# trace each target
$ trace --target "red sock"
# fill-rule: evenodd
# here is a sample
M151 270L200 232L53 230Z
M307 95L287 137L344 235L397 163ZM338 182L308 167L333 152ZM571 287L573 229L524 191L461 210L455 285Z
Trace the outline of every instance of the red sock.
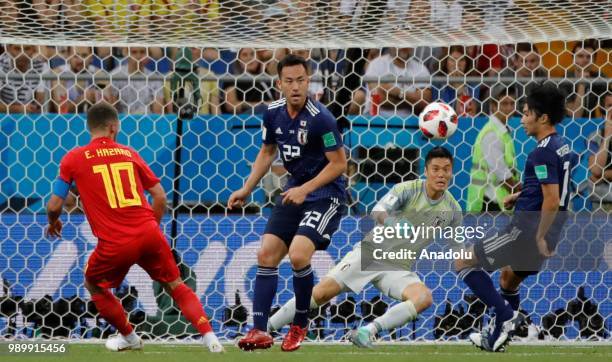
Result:
M127 318L124 310L120 302L107 288L101 293L92 295L92 301L94 302L99 313L105 320L116 328L122 335L126 336L132 333L133 329Z
M201 304L195 293L187 286L183 283L182 283L172 291L171 295L174 300L183 314L192 324L198 331L202 335L212 331L210 324Z

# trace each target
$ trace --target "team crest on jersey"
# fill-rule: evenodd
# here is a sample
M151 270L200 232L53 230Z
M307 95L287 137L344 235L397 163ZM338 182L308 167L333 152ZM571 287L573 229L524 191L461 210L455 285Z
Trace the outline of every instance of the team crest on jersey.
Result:
M300 128L299 130L298 128L297 138L298 142L300 145L304 145L307 143L307 139L308 131L305 129Z
M307 122L306 120L302 120L301 122L300 120L300 127L306 127Z
M434 226L435 227L439 227L444 225L445 223L446 225L446 220L440 217L441 216L436 216L433 218L434 219L429 221L429 224Z

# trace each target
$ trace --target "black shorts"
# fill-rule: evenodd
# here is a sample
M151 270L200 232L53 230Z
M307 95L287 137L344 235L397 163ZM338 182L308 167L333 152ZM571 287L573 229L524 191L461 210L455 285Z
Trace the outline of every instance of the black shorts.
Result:
M540 270L546 258L540 254L537 246L536 239L537 227L523 227L516 223L510 223L503 231L485 239L478 240L474 245L474 251L480 266L489 271L497 270L505 266L510 266L516 275L524 277L537 274ZM551 249L555 249L559 236L558 232L549 232L546 239Z
M329 245L332 235L338 228L342 216L346 214L347 207L343 202L333 198L329 198L312 201L307 201L300 205L289 204L283 205L281 196L279 196L267 223L264 234L272 234L278 236L289 247L295 235L302 235L308 237L314 244L317 250L325 250Z

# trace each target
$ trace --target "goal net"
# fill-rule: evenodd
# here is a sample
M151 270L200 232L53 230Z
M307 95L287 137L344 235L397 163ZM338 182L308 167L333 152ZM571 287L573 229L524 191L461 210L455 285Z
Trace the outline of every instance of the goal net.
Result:
M492 162L490 173L523 172L527 156L536 146L519 125L526 89L544 78L556 82L567 94L567 115L557 130L568 140L577 164L568 181L571 213L558 254L539 275L529 277L520 289L521 309L528 319L517 334L526 340L571 341L602 340L609 344L612 307L610 299L612 222L612 95L610 85L612 48L609 1L374 1L221 1L50 1L0 0L0 280L0 338L73 338L82 340L107 336L115 331L99 316L83 284L84 267L97 242L84 216L77 189L73 188L65 206L63 238L51 239L44 236L47 219L44 210L61 157L71 148L88 143L84 112L102 99L115 105L121 114L120 142L135 148L160 178L169 198L169 211L161 225L172 246L184 280L199 295L215 330L227 341L245 333L252 322L252 302L259 241L274 201L287 177L280 161L275 163L242 211L230 214L224 206L232 191L242 187L261 144L261 113L281 95L275 83L277 61L292 52L308 59L311 75L309 96L324 103L337 118L349 159L349 209L327 250L317 252L312 264L318 281L363 237L359 224L395 183L423 177L425 155L433 146L442 145L453 152L454 166L450 191L465 211L471 211L493 224L505 224L509 215L494 212L495 197L486 192L490 209L470 208L469 189L477 185L471 174L475 149L487 146L477 142L478 134L493 118L506 120L514 152L513 163ZM433 305L408 325L378 336L385 341L461 340L482 327L487 311L452 270L452 262L419 260L414 270L433 293ZM156 341L188 339L197 335L162 288L135 265L115 293L120 298L136 331ZM371 285L359 293L343 293L311 315L311 341L342 341L350 329L367 323L396 303ZM432 100L446 102L459 114L458 132L445 141L425 139L417 126L419 111ZM293 296L291 267L286 259L281 265L275 309Z
M0 40L40 44L96 44L111 46L146 45L226 47L295 47L297 43L302 47L378 47L386 45L415 45L444 46L450 44L476 44L492 42L542 41L585 38L610 37L610 5L607 0L581 1L468 0L464 1L412 0L345 0L325 1L303 0L249 0L245 1L223 0L176 1L170 2L156 0L116 1L71 0L67 1L7 0L0 3L3 27L0 33Z

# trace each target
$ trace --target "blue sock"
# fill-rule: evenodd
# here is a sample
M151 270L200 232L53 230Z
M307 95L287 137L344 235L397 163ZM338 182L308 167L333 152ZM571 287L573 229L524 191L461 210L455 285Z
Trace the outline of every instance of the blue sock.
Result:
M255 286L253 308L253 312L254 328L262 331L266 331L269 316L272 303L276 293L278 282L278 268L274 267L268 267L258 266L255 282Z
M518 311L519 310L520 302L520 289L515 291L506 290L506 289L500 287L500 293L502 297L506 300L514 311Z
M460 271L458 274L479 299L486 304L489 309L497 316L504 320L511 318L513 314L512 309L497 291L488 273L481 269L468 268Z
M313 286L314 286L314 276L310 265L309 265L299 270L293 269L293 282L296 304L296 309L294 317L293 324L303 328L307 326L308 322L309 312Z

